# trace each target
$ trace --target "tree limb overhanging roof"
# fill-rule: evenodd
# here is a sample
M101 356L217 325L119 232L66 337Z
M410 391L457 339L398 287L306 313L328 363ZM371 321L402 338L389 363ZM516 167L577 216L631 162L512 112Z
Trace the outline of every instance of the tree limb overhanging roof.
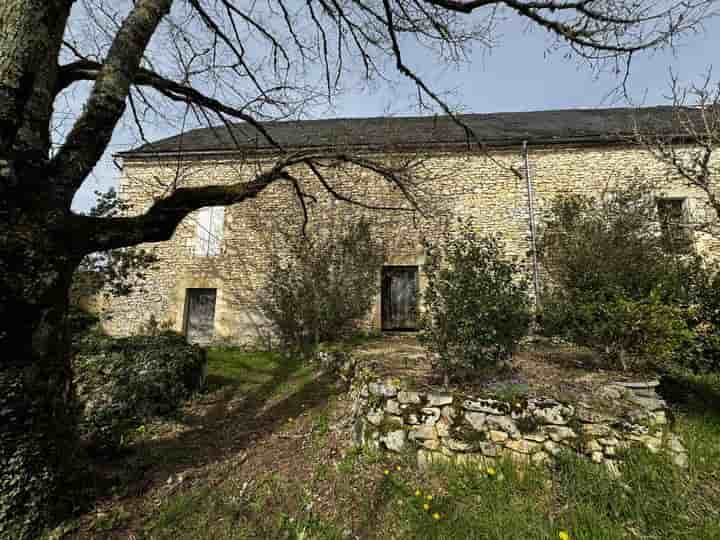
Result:
M532 144L605 144L627 141L632 135L636 124L667 135L677 131L671 106L637 108L581 109L458 115L458 120L473 131L477 140L490 147L510 147L526 141ZM274 140L285 148L345 147L363 149L442 147L472 144L463 128L447 116L421 116L414 117L341 118L337 119L267 122L262 124ZM137 158L176 153L216 153L266 151L278 150L248 123L234 123L231 135L225 127L201 128L144 145L118 155L122 157Z

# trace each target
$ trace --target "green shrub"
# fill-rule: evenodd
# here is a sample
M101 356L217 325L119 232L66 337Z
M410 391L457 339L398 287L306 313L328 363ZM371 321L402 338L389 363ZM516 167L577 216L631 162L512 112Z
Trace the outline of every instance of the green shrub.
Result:
M121 444L124 433L130 428L153 416L169 413L203 384L206 365L205 352L197 346L187 344L182 336L170 333L153 336L139 336L115 339L106 336L96 330L85 334L75 342L76 352L73 362L78 397L84 408L79 427L82 438L98 450L114 450Z
M286 348L305 351L323 341L334 341L358 331L358 324L367 316L378 288L378 276L384 257L383 246L372 238L369 223L363 219L353 222L336 224L325 231L316 230L313 235L286 237L289 256L283 260L278 255L273 258L267 284L258 295L258 304L263 314L270 322L275 335Z
M560 294L570 302L600 301L615 298L620 295L632 300L641 300L652 293L659 294L663 302L675 302L688 297L686 282L688 267L697 261L692 257L682 257L667 251L660 231L654 199L643 186L610 190L601 198L574 195L562 196L555 200L542 227L537 246L539 260L550 287L544 292Z
M573 304L561 303L563 299L554 299L555 303L545 306L544 326L554 335L570 339L577 344L601 351L608 362L621 368L662 367L674 358L676 352L693 339L694 335L688 327L684 317L685 311L681 308L663 303L657 293L653 292L646 299L634 300L619 295L612 298Z
M460 368L489 368L512 355L520 339L527 334L530 318L526 279L518 279L518 266L503 257L503 245L497 237L480 237L468 223L461 223L458 235L447 234L440 243L427 243L427 260L424 268L427 278L427 285L424 295L425 312L422 318L420 340L439 356L447 378Z
M693 333L693 338L687 341L684 347L680 348L675 355L675 360L677 367L696 374L720 372L720 272L716 266L705 264L697 267L693 273L688 276L691 284L691 295L686 318L689 327Z
M553 205L538 242L538 255L547 280L542 296L540 320L543 331L548 334L561 336L578 344L588 346L602 353L606 361L626 367L648 362L663 368L694 339L693 325L688 319L688 311L693 302L693 284L702 265L700 258L691 252L681 255L667 251L667 244L662 238L654 199L645 186L611 190L599 199L575 195L560 197Z

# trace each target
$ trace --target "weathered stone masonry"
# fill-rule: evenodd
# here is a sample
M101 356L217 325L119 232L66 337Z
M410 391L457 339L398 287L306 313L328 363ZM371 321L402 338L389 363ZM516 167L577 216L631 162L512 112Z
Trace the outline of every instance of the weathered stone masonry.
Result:
M216 288L214 340L249 345L265 337L265 324L255 308L255 299L268 267L270 254L284 248L277 228L300 231L302 215L291 185L281 182L270 186L256 199L225 209L221 253L211 257L194 255L197 212L184 219L169 242L143 246L154 250L161 262L149 276L147 291L112 301L108 308L112 317L106 324L107 331L120 335L136 332L152 317L181 332L185 328L187 288ZM472 219L475 228L486 234L502 234L508 254L524 260L527 268L530 243L527 182L509 170L524 165L521 142L507 144L492 151L492 158L461 145L455 148L433 147L399 151L372 152L371 157L386 159L423 158L416 176L423 185L421 203L426 213L370 211L335 201L305 169L294 171L303 183L303 190L318 197L309 208L310 226L336 226L344 220L366 215L372 221L374 232L385 244L388 255L386 264L419 266L422 291L423 238L437 238L445 226L453 227L457 217ZM654 181L658 196L684 198L690 219L706 219L704 195L672 177L668 169L635 146L581 142L573 144L529 144L529 157L536 223L541 223L554 199L561 194L578 193L597 195L614 183L645 179ZM180 165L175 154L126 154L120 195L133 205L132 213L144 212L170 185L190 186L237 181L255 174L273 161L266 155L201 154L186 156ZM339 192L370 203L396 206L404 202L399 191L359 170L346 168L328 176ZM718 252L718 241L698 233L694 241L706 252ZM371 329L380 327L380 290L367 324Z
M613 413L583 402L565 403L552 398L539 397L506 399L487 397L481 398L455 393L406 390L396 381L373 380L355 390L354 413L355 443L397 453L416 452L420 466L445 462L488 465L505 457L517 462L543 464L564 450L586 456L596 463L602 463L614 474L618 474L622 451L633 446L643 446L652 452L666 451L677 466L687 467L687 452L679 438L669 430L669 416L664 401L657 396L653 384L631 383L608 384L599 391L600 397L612 404Z

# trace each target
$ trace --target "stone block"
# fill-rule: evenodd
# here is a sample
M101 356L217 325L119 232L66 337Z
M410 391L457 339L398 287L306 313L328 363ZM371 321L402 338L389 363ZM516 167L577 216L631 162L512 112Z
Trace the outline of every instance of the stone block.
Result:
M465 400L463 403L463 408L469 411L484 413L492 415L505 415L510 413L511 408L506 402L490 399L481 399L477 400Z
M586 442L584 446L584 451L588 454L592 454L596 452L602 452L602 447L598 441L591 439Z
M610 435L612 431L607 425L601 424L586 424L581 427L582 432L586 435L593 437L605 437Z
M532 411L533 416L539 423L551 425L564 425L568 424L569 420L573 415L573 411L572 407L556 403L558 404L543 404L543 406L536 406Z
M439 437L450 437L450 432L451 424L445 417L441 417L435 425Z
M391 414L397 415L401 415L402 413L399 402L393 399L389 399L385 405L385 411Z
M421 445L426 449L435 451L440 449L440 441L436 439L430 439L426 440L422 440Z
M453 452L466 452L472 450L472 445L467 442L452 438L447 438L443 440L443 445Z
M488 436L491 441L495 443L504 443L508 439L508 435L505 431L491 430L488 432Z
M397 395L397 399L400 404L421 404L421 397L418 392L408 391L400 391Z
M555 442L559 442L567 439L576 438L577 436L574 430L569 427L565 426L545 426L544 430L547 432L549 437Z
M486 414L477 412L468 412L464 414L467 421L475 430L480 431L484 428L487 418L488 418Z
M505 442L505 447L515 452L525 454L529 454L533 453L539 449L540 445L536 443L522 439L517 441L513 440L509 440Z
M432 407L439 407L446 406L452 404L453 400L453 396L445 394L427 394L427 406Z
M380 382L370 382L368 387L370 394L375 396L382 397L394 397L398 394L398 390L396 386L392 384L388 383Z
M433 425L438 421L441 415L441 412L439 408L433 408L430 407L421 409L422 417L422 421L424 424Z
M420 425L411 430L408 437L412 440L433 440L438 438L437 431L434 426L426 425Z
M537 443L541 443L545 442L548 438L548 436L542 433L536 432L535 433L531 433L523 434L523 438L529 441L535 442Z
M366 414L366 418L369 423L375 426L379 426L382 422L384 418L384 412L379 409L373 409Z
M494 416L490 415L486 417L486 422L489 427L494 428L500 431L504 431L510 434L519 433L519 430L516 423L508 416Z
M553 456L559 455L562 450L562 447L554 441L548 440L543 445L543 449L548 453Z
M385 446L388 450L399 453L404 450L407 438L407 432L404 430L396 430L388 432L385 436L381 437L381 441Z
M500 451L499 447L495 444L490 442L482 442L477 445L482 455L489 457L497 457Z

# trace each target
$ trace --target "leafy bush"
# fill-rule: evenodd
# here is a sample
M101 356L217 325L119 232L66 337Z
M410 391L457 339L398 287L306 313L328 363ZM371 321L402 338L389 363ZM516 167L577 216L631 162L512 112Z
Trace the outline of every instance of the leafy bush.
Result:
M543 293L541 320L543 331L601 351L607 361L626 367L648 361L660 366L674 358L674 354L694 338L687 320L687 310L692 301L692 278L701 266L700 259L692 253L683 256L667 251L660 230L654 199L643 185L609 191L600 199L574 195L560 198L554 203L539 240L538 255L549 281Z
M459 369L491 367L512 355L520 339L527 334L530 319L526 280L518 278L518 266L503 257L503 246L497 237L479 237L468 223L463 223L457 236L448 234L439 243L426 243L427 259L424 269L428 280L423 299L427 311L423 314L420 340L439 356L447 378Z
M258 295L258 304L263 314L270 322L275 334L285 347L307 351L312 345L320 342L337 340L356 330L358 324L368 313L378 289L378 273L384 259L383 247L372 238L369 223L363 219L355 222L333 227L323 232L319 230L310 236L287 237L289 256L283 261L278 255L273 258L267 284Z
M200 347L187 344L182 336L170 333L153 336L139 336L116 339L106 336L95 330L85 334L76 341L76 352L74 359L75 384L83 410L79 428L82 437L94 447L101 450L114 450L121 444L123 435L129 428L153 416L171 412L203 384L206 366L205 353Z
M674 356L679 368L697 374L713 372L720 373L720 272L716 265L704 264L697 268L689 277L691 295L686 317L687 323L693 333L693 339L689 340Z
M653 292L660 294L662 302L673 301L688 297L685 282L688 260L667 251L662 237L652 195L642 186L611 190L599 198L576 195L559 197L552 205L548 218L543 226L537 247L539 259L552 287L545 292L561 295L571 302L598 301L615 298L620 295L632 300L641 300Z
M692 340L694 335L686 324L684 309L661 302L658 292L652 292L649 297L639 300L630 299L621 295L605 297L601 300L571 304L556 298L544 307L544 324L546 330L552 330L553 335L562 335L571 339L577 344L590 347L602 352L606 360L626 370L631 365L639 367L650 362L656 366L661 366L674 358L675 352Z

